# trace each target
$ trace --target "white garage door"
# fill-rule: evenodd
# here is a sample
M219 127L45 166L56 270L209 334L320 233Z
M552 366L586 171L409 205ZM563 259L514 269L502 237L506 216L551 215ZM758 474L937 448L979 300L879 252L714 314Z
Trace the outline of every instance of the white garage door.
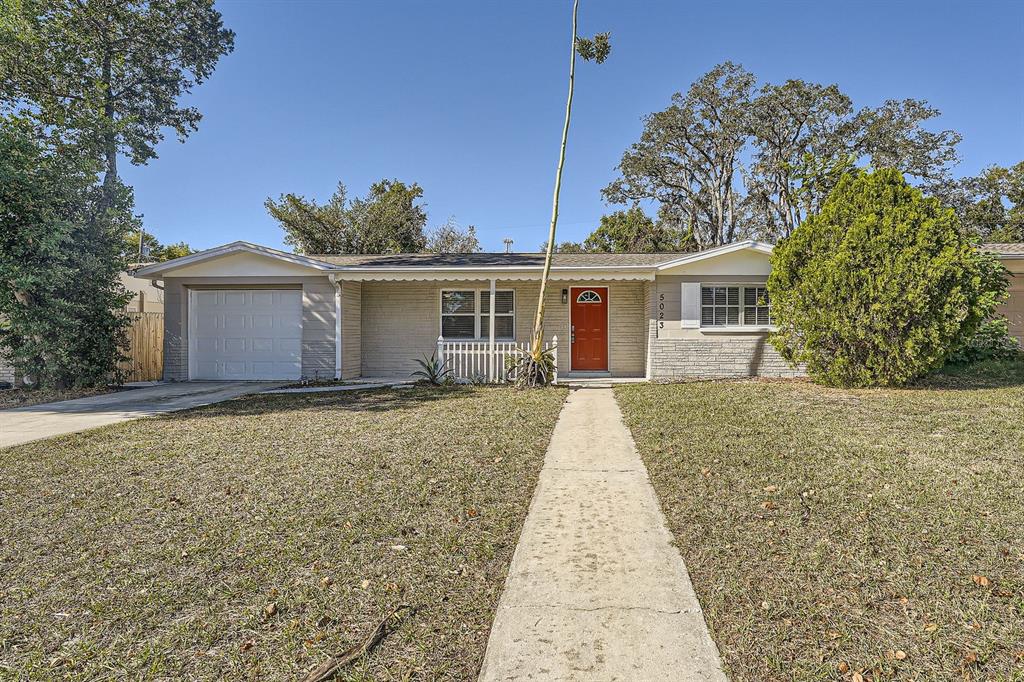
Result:
M239 380L298 379L301 375L302 296L301 290L192 290L190 294L189 344L190 378L202 380Z

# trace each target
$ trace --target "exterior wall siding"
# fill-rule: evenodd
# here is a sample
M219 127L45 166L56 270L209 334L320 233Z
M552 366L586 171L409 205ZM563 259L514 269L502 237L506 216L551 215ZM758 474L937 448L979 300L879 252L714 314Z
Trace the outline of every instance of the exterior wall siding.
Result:
M173 278L169 277L164 279L164 366L163 377L165 381L185 381L189 379L188 338L188 314L189 292L191 288L220 289L277 288L301 288L303 292L303 329L301 357L302 375L310 377L333 378L335 369L335 314L334 287L327 277L213 277Z
M416 359L434 353L440 330L440 294L442 289L489 289L489 282L364 282L362 286L362 376L406 376L417 368ZM645 282L610 281L600 282L552 281L545 297L545 339L550 342L557 334L559 347L559 373L563 376L569 372L570 356L569 303L561 304L561 289L573 286L600 286L609 288L609 372L612 376L643 377L646 369L646 307ZM504 282L498 280L497 289L514 290L516 299L515 340L521 343L529 340L536 311L539 282Z
M1008 259L1002 262L1011 273L1008 299L1000 306L1000 313L1008 318L1010 334L1016 338L1020 344L1024 347L1024 259Z
M342 287L342 378L347 379L360 377L362 368L362 359L361 355L362 337L361 313L362 305L362 284L358 282L343 282Z

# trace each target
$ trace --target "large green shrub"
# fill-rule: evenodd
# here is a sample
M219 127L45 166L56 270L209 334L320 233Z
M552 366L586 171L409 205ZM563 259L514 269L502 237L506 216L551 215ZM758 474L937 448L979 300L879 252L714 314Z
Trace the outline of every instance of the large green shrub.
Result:
M1019 345L1016 339L1010 335L1008 321L1004 316L985 320L963 346L952 353L948 359L949 364L965 365L989 361L1003 361L1024 358L1024 350Z
M884 168L873 173L857 172L842 178L817 215L812 216L775 247L768 286L778 330L771 341L788 361L805 364L810 375L824 384L844 386L890 386L902 384L942 366L953 352L964 347L983 321L991 315L1006 291L1005 272L994 257L981 253L963 233L952 211L908 185L899 172Z
M127 342L124 307L130 297L118 278L125 265L120 254L124 233L134 225L129 189L116 184L112 203L103 202L95 162L74 149L44 144L23 120L0 117L0 345L21 376L31 377L38 385L48 387L93 386L119 380L118 361Z

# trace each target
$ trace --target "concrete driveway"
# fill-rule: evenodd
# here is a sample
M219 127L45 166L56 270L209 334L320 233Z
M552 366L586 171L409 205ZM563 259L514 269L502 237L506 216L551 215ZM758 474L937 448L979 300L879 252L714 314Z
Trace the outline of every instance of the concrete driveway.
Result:
M88 429L138 418L211 404L282 385L282 382L180 382L126 390L103 395L0 411L0 449L35 440Z

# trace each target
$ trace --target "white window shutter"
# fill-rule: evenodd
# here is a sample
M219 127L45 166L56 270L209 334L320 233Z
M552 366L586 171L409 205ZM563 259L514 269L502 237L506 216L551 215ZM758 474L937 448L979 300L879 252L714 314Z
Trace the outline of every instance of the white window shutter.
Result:
M697 282L683 282L681 285L681 328L700 328L701 322L701 283Z

